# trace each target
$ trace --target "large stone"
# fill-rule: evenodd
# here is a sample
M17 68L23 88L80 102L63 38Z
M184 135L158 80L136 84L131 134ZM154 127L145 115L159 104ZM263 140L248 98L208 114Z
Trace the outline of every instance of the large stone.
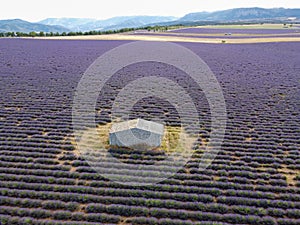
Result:
M126 122L114 123L112 126L109 135L109 142L111 146L124 147L136 149L151 149L159 147L161 144L164 133L164 125L155 122L149 121L142 119L133 119L135 120L124 121Z

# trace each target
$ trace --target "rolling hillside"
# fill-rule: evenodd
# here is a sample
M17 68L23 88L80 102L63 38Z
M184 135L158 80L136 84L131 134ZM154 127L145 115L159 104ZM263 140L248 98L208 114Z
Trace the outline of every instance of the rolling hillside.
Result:
M221 23L244 22L269 22L280 23L288 21L300 22L300 9L291 9L279 8L267 9L254 7L256 8L239 8L213 12L200 12L190 13L178 19L178 18L170 16L125 16L113 17L108 19L102 20L87 18L48 18L38 22L39 23L33 23L18 19L8 20L0 20L0 32L29 32L33 31L54 32L85 31L98 30L96 31L116 30L124 28L137 28L145 26L164 25L174 25L178 24L189 25L197 25Z
M48 19L40 21L40 23L50 25L60 25L65 27L73 31L79 31L102 30L115 30L123 28L127 28L140 27L151 23L155 23L168 22L173 21L177 19L176 17L166 16L122 16L118 17L114 17L104 20L87 19L71 18L56 18Z
M206 20L215 21L236 21L247 20L270 19L282 19L291 17L295 17L300 18L300 9L290 9L278 8L268 9L260 8L254 7L256 8L239 8L220 11L212 12L211 13L207 12L201 12L191 13L186 15L179 20L182 21L208 21Z
M38 23L32 23L19 19L13 19L11 20L0 20L0 32L27 32L27 33L32 31L41 32L57 32L61 33L62 32L67 32L71 30L61 26L55 25L52 26Z

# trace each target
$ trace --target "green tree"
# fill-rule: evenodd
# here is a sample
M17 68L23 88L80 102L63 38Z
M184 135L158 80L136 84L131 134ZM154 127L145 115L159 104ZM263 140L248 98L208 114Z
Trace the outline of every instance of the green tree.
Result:
M77 34L74 32L70 32L66 35L71 36L75 36Z
M33 31L31 32L29 32L29 36L34 37L38 36L37 35L37 33Z

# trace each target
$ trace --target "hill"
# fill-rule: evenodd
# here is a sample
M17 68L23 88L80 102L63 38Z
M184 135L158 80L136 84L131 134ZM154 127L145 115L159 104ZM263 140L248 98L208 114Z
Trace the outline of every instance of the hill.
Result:
M33 23L29 22L19 19L13 19L9 20L0 20L0 32L22 32L27 33L32 31L41 32L57 32L61 33L62 32L66 32L70 31L70 30L64 27L56 25L48 25L37 23Z
M99 31L116 30L124 28L137 28L147 26L163 25L162 26L182 24L183 25L198 25L213 24L238 22L236 23L245 22L267 22L280 23L293 20L295 22L300 22L300 9L292 9L278 8L268 9L255 7L253 8L239 8L219 11L211 12L196 12L187 14L181 18L178 18L170 16L123 16L108 18L110 19L101 20L86 18L48 18L38 22L39 23L33 23L18 19L8 20L0 20L0 32L29 32L33 31L40 32L40 31L47 32L59 32L59 33L72 31L76 32L80 31L84 32L94 30Z
M300 17L300 9L295 9L275 8L271 9L259 8L255 7L253 8L239 8L220 11L212 12L201 12L191 13L184 16L178 21L221 21L225 22L234 21L248 20L271 19L286 19L290 17L295 17L299 19Z
M139 27L144 26L151 23L157 23L173 21L177 19L176 17L166 16L122 16L118 17L113 17L108 19L102 20L91 19L69 18L50 18L43 20L38 23L49 25L58 25L63 26L73 31L80 31L103 30L115 30L123 28L128 28Z
M68 28L70 30L75 31L79 30L79 27L85 24L97 21L96 19L84 18L48 18L38 22L41 24L50 25L52 25L50 26L56 25Z

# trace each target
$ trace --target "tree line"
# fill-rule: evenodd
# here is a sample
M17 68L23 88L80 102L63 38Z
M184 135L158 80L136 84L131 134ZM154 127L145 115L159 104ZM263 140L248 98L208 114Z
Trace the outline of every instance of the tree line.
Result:
M62 33L56 32L42 32L44 31L38 32L34 31L28 32L0 32L0 37L44 37L65 36L73 36L94 35L103 35L121 33L130 32L140 30L146 30L150 32L161 32L169 30L171 28L173 29L179 27L179 25L177 26L150 26L138 28L124 28L116 30L96 31L95 30L91 31L81 32L83 31L73 32L75 31L67 32L60 32Z

